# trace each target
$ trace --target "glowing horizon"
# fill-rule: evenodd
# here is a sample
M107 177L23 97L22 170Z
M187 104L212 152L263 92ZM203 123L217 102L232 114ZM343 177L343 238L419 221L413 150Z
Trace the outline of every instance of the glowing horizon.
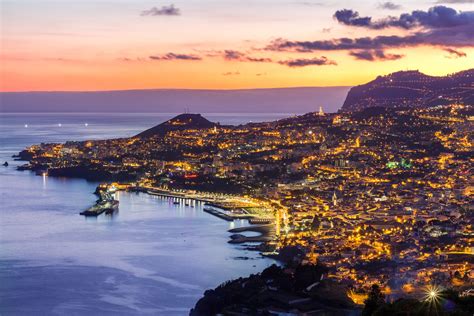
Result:
M472 27L474 23L472 4L465 1L449 1L445 4L432 2L398 1L390 6L378 1L361 3L356 1L327 2L281 0L273 1L238 1L220 2L184 0L175 2L90 0L81 2L73 0L2 0L1 91L83 91L174 88L181 89L233 89L328 86L351 86L368 82L378 76L401 70L418 70L429 75L444 75L473 67L474 39L466 35L465 27ZM445 21L420 20L416 27L398 26L397 16L419 10L426 12L436 5L455 10L461 25L439 25ZM409 38L409 42L400 44L384 43L382 47L322 47L322 41L333 42L340 39L375 38L379 36L397 36L402 41ZM344 9L357 11L359 15L335 17L335 12ZM386 22L388 17L393 17L393 25L380 27L380 21ZM274 48L281 38L292 46ZM421 38L410 38L417 32L425 32ZM451 37L440 32L457 32ZM359 17L372 17L361 21Z

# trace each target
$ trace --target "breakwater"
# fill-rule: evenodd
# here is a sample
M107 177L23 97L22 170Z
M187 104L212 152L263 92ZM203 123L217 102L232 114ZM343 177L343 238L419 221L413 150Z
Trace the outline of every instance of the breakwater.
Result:
M267 242L272 240L275 233L274 225L252 225L250 226L241 227L232 229L228 231L233 234L229 243L236 244L252 242ZM259 236L246 236L242 234L246 232L256 232L260 234Z

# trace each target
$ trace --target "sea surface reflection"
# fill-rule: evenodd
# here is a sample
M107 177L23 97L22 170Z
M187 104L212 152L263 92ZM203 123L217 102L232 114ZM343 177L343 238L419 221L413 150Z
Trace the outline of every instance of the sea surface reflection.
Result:
M66 179L37 176L29 172L19 172L14 168L22 162L13 162L10 155L40 140L50 142L77 139L102 138L128 136L143 129L142 125L151 125L148 116L142 118L144 122L135 117L131 125L127 125L121 117L116 121L106 116L99 122L92 117L61 117L62 128L69 128L68 133L60 133L42 118L35 124L35 116L2 116L0 162L9 160L10 166L0 168L0 315L16 314L121 315L133 314L186 315L205 290L216 286L224 281L257 272L273 262L262 258L258 253L245 250L243 246L228 244L229 236L228 229L244 225L244 221L229 223L203 212L201 203L175 205L167 199L140 193L119 192L120 210L112 216L102 215L97 218L85 218L78 213L93 204L96 198L93 193L97 184L80 179ZM88 134L78 128L93 128L93 133ZM29 135L25 130L37 126L34 134ZM77 128L68 126L77 121ZM78 124L87 120L89 126ZM59 119L47 117L48 122ZM28 120L28 128L22 126ZM250 260L238 260L247 256Z

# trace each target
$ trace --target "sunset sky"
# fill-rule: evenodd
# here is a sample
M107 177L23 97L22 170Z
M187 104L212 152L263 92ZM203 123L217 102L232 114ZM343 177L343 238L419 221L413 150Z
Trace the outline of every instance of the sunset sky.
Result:
M1 0L1 91L60 90L107 90L153 88L205 88L220 89L313 86L346 86L365 83L378 75L400 70L417 69L431 75L442 75L474 67L474 5L472 0L355 1L289 0L187 0L175 1L111 0Z

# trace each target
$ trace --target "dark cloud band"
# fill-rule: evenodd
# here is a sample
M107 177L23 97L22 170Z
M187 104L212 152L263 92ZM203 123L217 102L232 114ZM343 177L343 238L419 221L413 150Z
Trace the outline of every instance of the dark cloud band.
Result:
M400 59L404 57L404 55L398 54L390 54L385 52L385 51L379 49L377 50L365 50L353 51L349 52L349 54L359 60L372 61L379 61L396 60Z
M281 61L278 62L279 64L284 65L295 68L298 67L315 66L332 65L336 65L338 64L334 61L330 60L326 57L324 56L320 56L322 57L318 57L310 59L296 59Z
M272 62L272 59L268 58L253 57L249 56L242 52L234 50L226 50L223 52L223 56L225 60L232 61L253 62L262 62L260 63L267 62Z
M391 10L397 10L401 9L401 5L396 4L392 2L382 2L384 3L379 3L377 7L380 9Z
M143 16L177 16L181 14L180 9L173 6L175 5L172 4L168 6L162 6L161 8L153 7L151 9L142 11L140 15Z
M156 55L150 56L148 57L152 60L183 60L196 61L201 60L203 59L199 56L190 54L180 54L172 53L168 53L164 55Z
M467 54L465 52L451 48L444 48L444 52L445 51L449 53L449 58L456 58L467 57Z
M375 21L370 17L361 17L358 12L348 9L338 10L334 15L334 17L339 23L350 26L362 27L374 29L382 29L390 27L393 27L405 29L422 28L429 29L446 28L464 26L474 26L474 11L459 12L454 9L444 6L435 6L426 11L417 10L410 13L406 13L402 14L398 17L389 17Z
M265 49L275 51L290 51L301 52L324 51L349 50L383 49L390 48L412 47L425 45L436 46L467 47L474 47L474 40L471 25L451 28L431 30L431 31L418 32L404 36L394 35L383 35L372 37L346 38L338 38L330 40L302 41L294 41L282 39L278 39L270 43Z

